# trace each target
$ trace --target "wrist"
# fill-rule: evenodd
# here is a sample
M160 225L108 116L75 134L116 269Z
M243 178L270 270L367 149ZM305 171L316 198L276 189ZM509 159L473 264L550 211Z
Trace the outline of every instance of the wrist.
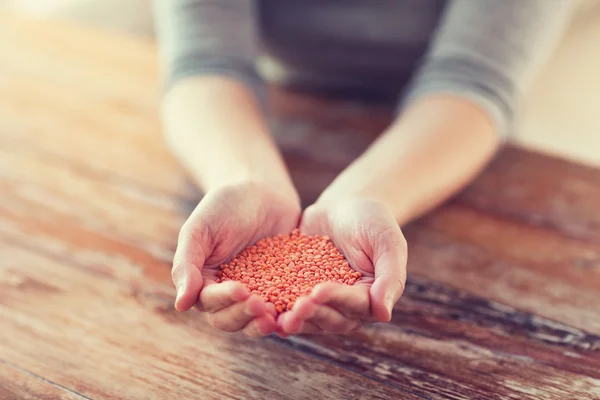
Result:
M373 199L385 205L401 225L436 207L467 184L481 169L493 155L498 145L498 139L485 115L471 104L457 99L440 96L421 100L410 106L367 151L338 176L321 197L323 201L357 197Z
M261 111L252 93L243 85L225 78L213 77L200 77L187 80L174 87L164 101L162 110L166 139L173 152L182 163L203 191L207 192L227 186L257 183L273 187L289 198L298 198L282 158L271 136Z
M223 181L207 188L205 192L224 190L235 187L236 188L243 188L248 190L248 193L265 192L277 193L279 198L291 204L294 204L300 207L300 197L297 191L291 182L275 181L277 180L266 179L262 177L254 177L249 176L238 180Z
M404 208L399 200L391 198L381 191L375 189L365 188L355 188L351 191L347 190L340 190L336 187L330 187L324 191L315 203L315 205L325 207L334 207L338 205L357 202L363 202L374 203L381 207L386 209L391 214L395 216L402 214L401 211Z

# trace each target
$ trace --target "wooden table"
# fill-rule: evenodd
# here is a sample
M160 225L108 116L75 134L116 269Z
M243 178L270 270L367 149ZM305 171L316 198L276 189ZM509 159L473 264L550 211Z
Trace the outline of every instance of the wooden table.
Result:
M158 92L154 45L134 38L87 30L62 23L29 20L1 13L0 17L0 399L48 398L225 399L600 399L600 171L508 147L479 179L454 201L405 230L409 243L409 282L391 323L372 326L352 335L254 339L214 331L195 313L175 313L169 267L178 230L199 197L164 146L156 116ZM319 99L273 90L276 132L306 203L371 141L390 118L385 109Z

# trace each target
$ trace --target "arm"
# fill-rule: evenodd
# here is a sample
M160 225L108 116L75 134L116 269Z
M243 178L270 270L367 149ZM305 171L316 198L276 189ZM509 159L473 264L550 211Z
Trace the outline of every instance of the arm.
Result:
M239 251L263 237L289 232L297 226L300 210L299 199L280 155L269 134L261 105L263 85L254 69L254 59L256 55L256 21L253 2L248 0L155 0L155 16L167 91L162 104L162 115L167 141L179 159L206 194L181 229L173 262L172 275L177 291L175 306L180 312L196 306L214 327L226 331L244 330L249 335L260 336L272 333L275 328L275 310L239 282L217 283L218 267Z
M174 153L191 174L201 189L207 192L225 186L247 182L257 182L276 187L292 199L299 200L281 156L269 133L258 103L252 93L244 85L225 77L210 76L186 79L176 84L165 98L162 107L162 116L167 140Z
M401 225L434 207L467 184L491 158L506 134L511 129L516 109L534 74L558 39L568 18L572 2L568 0L454 0L449 5L431 49L406 99L404 111L372 147L343 172L321 196L320 201L332 201L353 196L373 198L385 204Z
M155 0L155 17L167 92L162 104L162 117L166 138L171 148L202 189L208 191L223 186L246 181L257 181L276 185L293 198L297 196L280 155L268 131L263 114L265 86L255 71L254 63L257 52L256 20L253 1L221 0Z
M434 207L468 183L493 155L501 142L501 137L510 127L517 104L533 72L548 52L564 25L571 0L454 0L450 4L430 53L407 98L405 110L379 139L326 189L317 202L304 212L301 228L304 232L328 235L347 257L353 267L361 272L361 280L354 286L327 285L315 288L307 300L298 301L291 312L278 321L284 332L346 332L372 320L389 321L394 305L402 294L406 277L406 243L399 227Z

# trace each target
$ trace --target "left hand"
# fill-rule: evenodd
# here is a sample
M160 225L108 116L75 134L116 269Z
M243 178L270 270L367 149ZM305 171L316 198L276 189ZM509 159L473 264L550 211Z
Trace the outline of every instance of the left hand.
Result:
M361 279L352 286L335 283L325 283L317 285L309 296L299 299L292 310L281 315L278 319L278 329L282 334L313 333L347 333L361 327L364 323L390 321L393 308L403 292L406 279L407 247L404 237L394 217L381 202L368 199L354 199L341 202L314 204L304 211L300 228L302 232L309 235L329 236L337 248L341 250L351 266L362 274Z

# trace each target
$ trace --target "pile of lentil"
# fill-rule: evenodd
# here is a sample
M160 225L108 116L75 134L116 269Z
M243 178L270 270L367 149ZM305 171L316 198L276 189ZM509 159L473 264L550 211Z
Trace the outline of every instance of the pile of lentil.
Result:
M297 298L308 294L317 284L328 281L351 285L361 277L360 273L352 269L344 257L327 236L310 236L300 233L297 229L289 234L281 234L274 237L262 239L255 244L245 249L233 258L229 263L223 264L217 274L219 282L230 280L241 281L250 289L251 293L260 295L265 301L274 304L278 313L292 309Z

